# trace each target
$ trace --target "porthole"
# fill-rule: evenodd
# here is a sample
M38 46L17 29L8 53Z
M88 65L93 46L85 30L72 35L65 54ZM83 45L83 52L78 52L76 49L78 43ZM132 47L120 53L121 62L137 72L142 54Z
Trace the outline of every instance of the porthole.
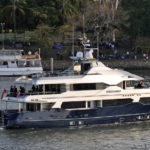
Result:
M84 125L84 121L79 121L78 124L80 125Z
M75 121L70 121L69 124L70 126L74 126L75 125Z

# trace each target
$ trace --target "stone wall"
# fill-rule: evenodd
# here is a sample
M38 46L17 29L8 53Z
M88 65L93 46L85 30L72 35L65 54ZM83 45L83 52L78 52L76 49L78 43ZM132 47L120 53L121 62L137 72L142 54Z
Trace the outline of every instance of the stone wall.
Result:
M101 61L107 66L113 68L132 68L143 69L150 68L150 60L106 60L108 61L104 60L106 61ZM73 63L73 61L69 60L70 61L66 60L54 60L53 63L54 61L53 67L54 65L54 70L63 70L72 65ZM45 71L46 70L51 70L50 65L51 67L50 63L50 59L48 60L42 60L42 65Z

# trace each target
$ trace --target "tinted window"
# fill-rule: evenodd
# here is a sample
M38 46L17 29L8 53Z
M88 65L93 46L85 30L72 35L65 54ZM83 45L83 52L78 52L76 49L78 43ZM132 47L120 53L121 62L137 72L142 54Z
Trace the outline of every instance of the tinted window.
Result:
M62 105L63 110L64 109L68 109L79 108L85 108L86 104L85 106L85 101L80 101L82 102L64 102Z

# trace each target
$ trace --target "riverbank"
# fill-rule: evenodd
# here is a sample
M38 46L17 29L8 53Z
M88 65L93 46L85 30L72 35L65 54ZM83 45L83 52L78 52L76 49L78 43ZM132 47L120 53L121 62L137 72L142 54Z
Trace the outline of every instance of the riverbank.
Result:
M137 60L133 60L128 59L124 60L103 60L102 62L107 66L111 68L115 68L130 69L149 69L150 67L150 60L142 60L144 59ZM53 64L54 70L63 70L72 65L73 62L70 60L55 60L54 58ZM42 60L42 63L44 70L51 70L50 59L48 60Z

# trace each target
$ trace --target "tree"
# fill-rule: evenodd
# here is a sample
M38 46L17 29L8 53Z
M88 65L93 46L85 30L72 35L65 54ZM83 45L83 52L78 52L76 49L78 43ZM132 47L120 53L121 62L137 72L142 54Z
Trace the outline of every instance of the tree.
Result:
M33 39L35 39L38 43L39 47L43 48L42 49L42 56L47 57L46 49L50 49L48 48L52 47L53 40L51 39L53 39L53 35L55 28L53 27L51 27L45 24L40 24L42 25L38 25L34 32L34 36Z
M7 27L12 28L13 25L14 27L13 29L16 30L15 28L16 28L16 24L18 28L19 27L23 24L23 19L25 15L24 8L24 7L26 4L26 0L10 0L8 1L6 2L8 3L4 2L3 1L3 5L4 5L2 9L1 8L1 12L3 16L3 18L1 19L5 20L4 22L6 23ZM17 24L16 23L17 21Z
M128 14L130 18L129 17L130 26L128 30L125 31L130 35L132 39L136 39L138 37L150 37L150 14L149 16L150 12L149 8L150 6L150 1L148 0L124 0L126 1L122 1L122 5L124 9Z
M116 37L116 33L120 31L122 27L122 23L123 25L125 21L129 17L125 17L126 14L124 13L119 4L121 4L121 0L99 0L91 1L89 0L87 6L87 8L84 8L85 22L85 28L86 32L99 32L100 38L101 36L101 41L114 41L115 43ZM124 16L123 18L122 20L122 16Z
M76 14L78 14L81 2L83 1L81 0L56 0L56 3L55 4L58 11L58 14L61 22L59 23L63 24L67 22L69 18L75 15Z

